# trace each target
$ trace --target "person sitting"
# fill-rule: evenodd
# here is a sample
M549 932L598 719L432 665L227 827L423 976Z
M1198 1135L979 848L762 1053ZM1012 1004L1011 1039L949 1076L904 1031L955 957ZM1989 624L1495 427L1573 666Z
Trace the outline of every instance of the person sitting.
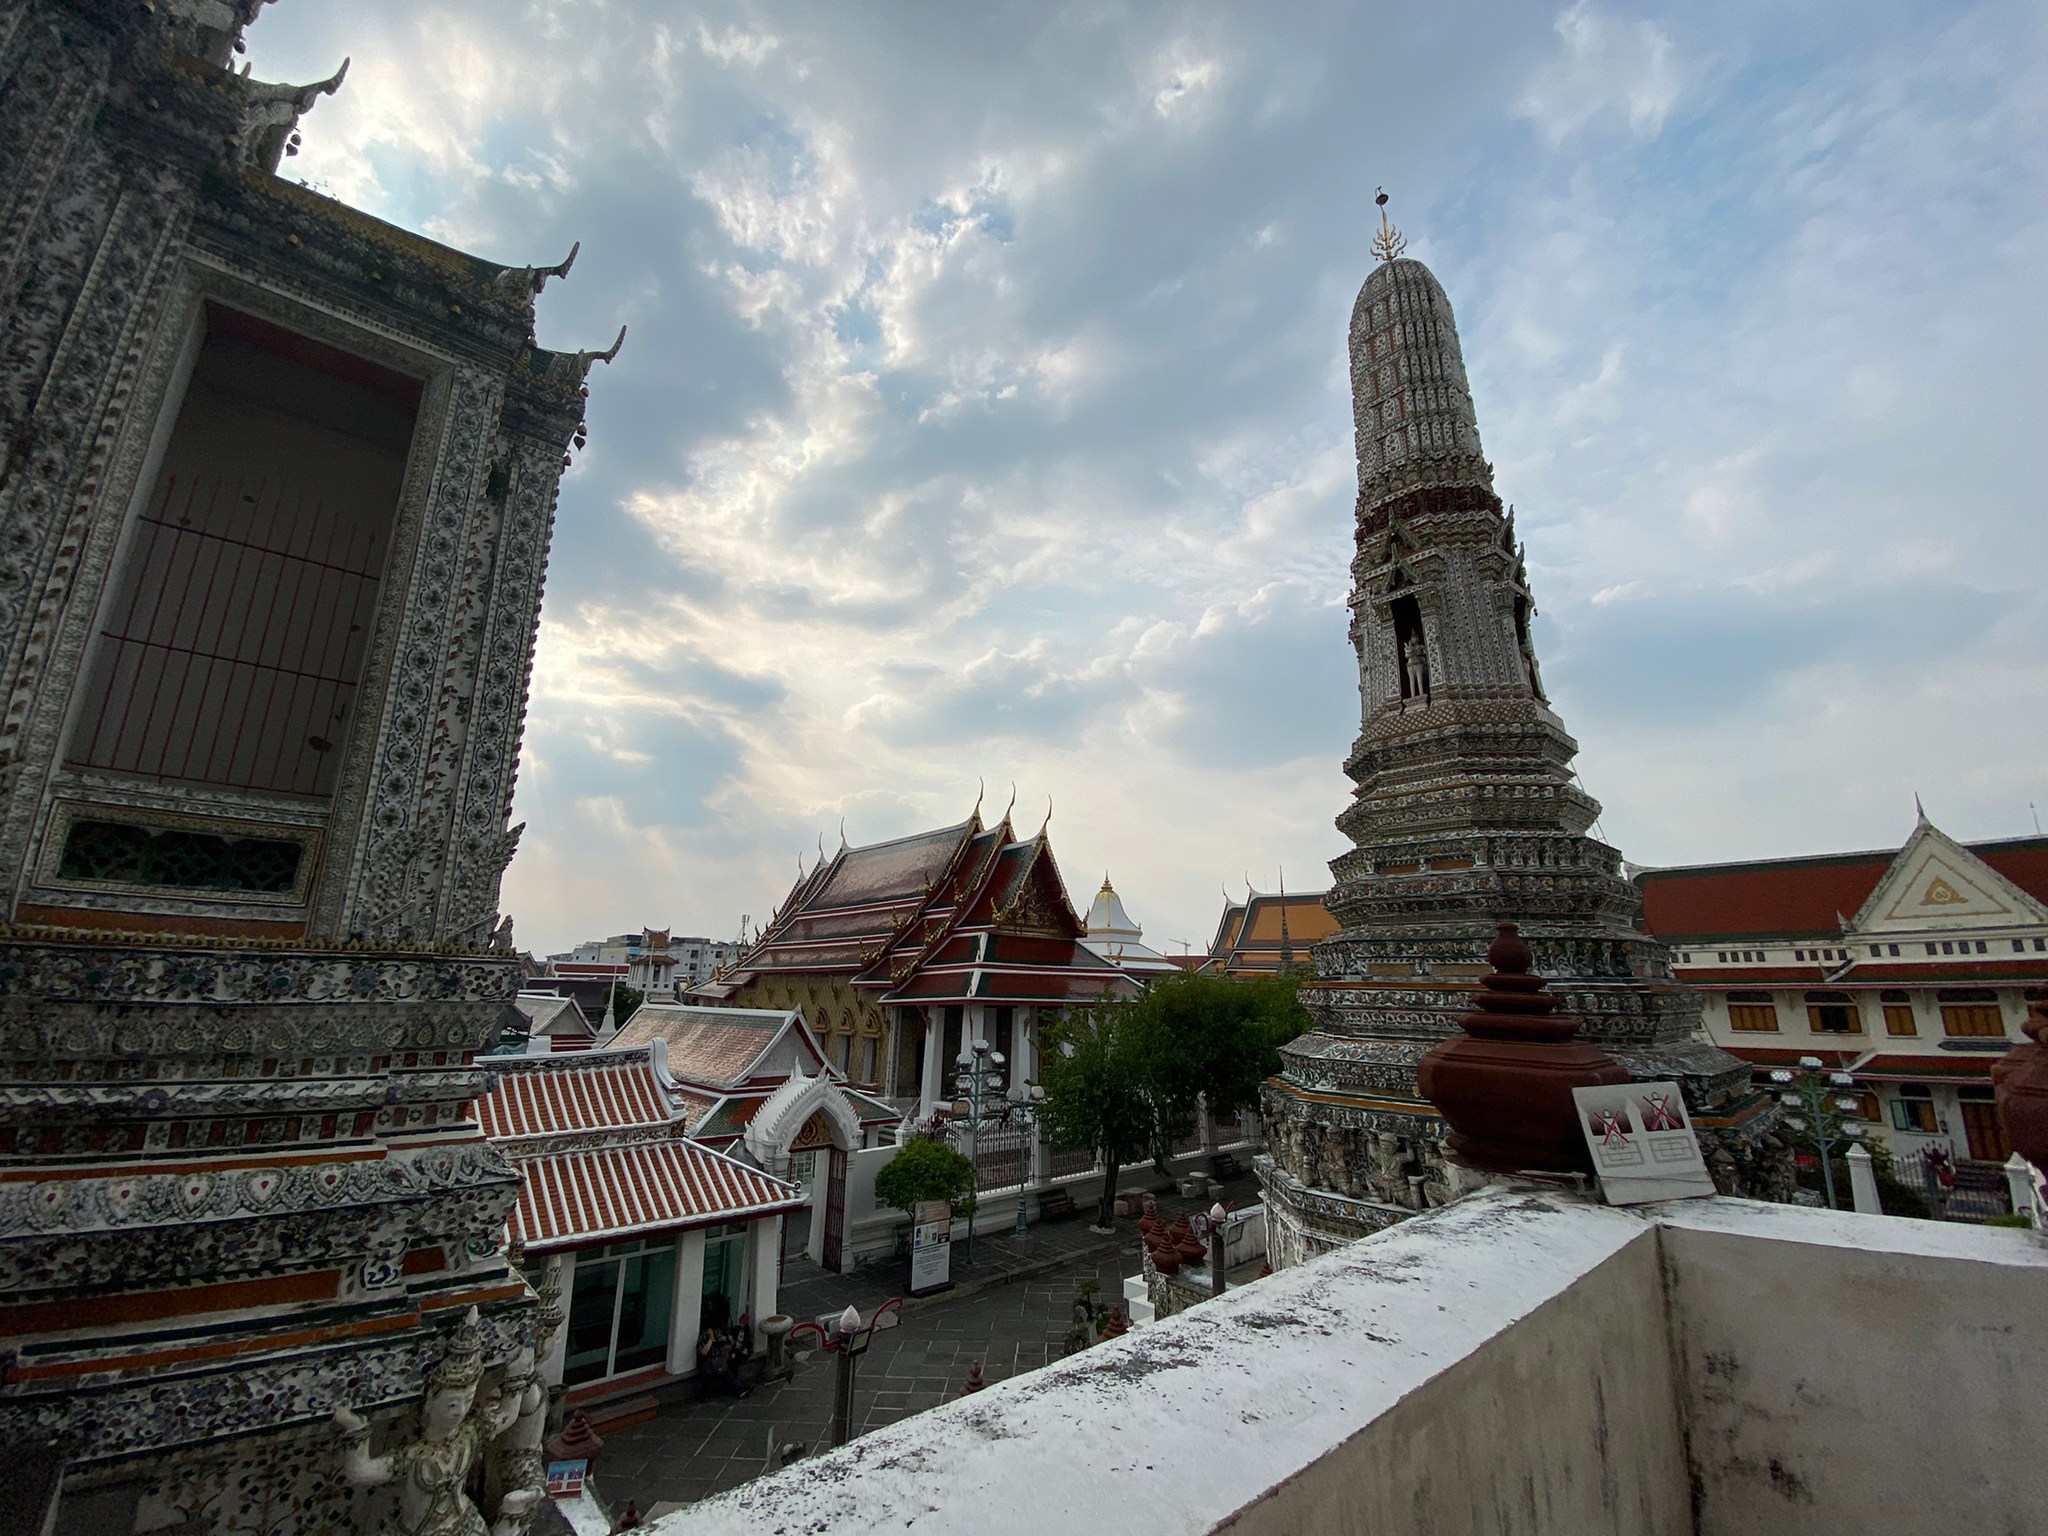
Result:
M726 1333L715 1327L706 1327L700 1342L698 1351L700 1375L725 1387L737 1398L745 1398L752 1390L740 1381L735 1363L733 1342Z

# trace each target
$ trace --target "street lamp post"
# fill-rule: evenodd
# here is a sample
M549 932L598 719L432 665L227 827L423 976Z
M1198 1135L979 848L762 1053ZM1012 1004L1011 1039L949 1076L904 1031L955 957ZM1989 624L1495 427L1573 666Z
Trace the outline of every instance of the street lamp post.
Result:
M1002 1093L1001 1069L1005 1064L1004 1054L992 1050L986 1039L975 1039L969 1049L963 1049L957 1060L955 1115L965 1115L967 1126L968 1156L972 1169L977 1205L979 1184L978 1133L980 1122L989 1109L991 1097ZM974 1263L974 1209L971 1205L968 1212L965 1264Z
M1854 1081L1850 1075L1839 1070L1823 1074L1823 1064L1818 1057L1806 1056L1799 1058L1800 1073L1780 1068L1771 1073L1772 1082L1781 1085L1779 1100L1795 1113L1786 1115L1786 1125L1811 1146L1819 1156L1827 1202L1831 1210L1838 1207L1831 1162L1833 1148L1858 1143L1863 1135L1861 1126L1847 1122L1842 1112L1857 1109L1857 1102L1843 1093Z
M1020 1134L1032 1124L1045 1097L1045 1090L1038 1084L1015 1083L1009 1090L1005 1099L1019 1126ZM1019 1237L1028 1236L1027 1190L1030 1180L1030 1171L1025 1165L1030 1153L1031 1144L1027 1137L1020 1151L1019 1184L1014 1234Z
M833 1405L832 1442L835 1447L845 1445L852 1435L854 1394L857 1362L872 1341L873 1326L879 1312L864 1327L857 1309L850 1304L838 1319L837 1368Z

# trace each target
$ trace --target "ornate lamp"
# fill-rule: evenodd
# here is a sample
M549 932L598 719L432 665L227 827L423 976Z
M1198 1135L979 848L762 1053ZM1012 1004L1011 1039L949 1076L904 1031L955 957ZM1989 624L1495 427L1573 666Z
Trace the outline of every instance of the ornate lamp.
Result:
M1494 971L1482 979L1475 1010L1459 1019L1461 1033L1437 1045L1418 1063L1417 1088L1436 1106L1450 1127L1449 1147L1454 1160L1468 1168L1499 1172L1585 1173L1593 1168L1570 1091L1576 1087L1618 1084L1630 1080L1627 1071L1603 1050L1574 1038L1580 1025L1574 1017L1558 1015L1543 978L1530 974L1533 956L1515 924L1501 924L1487 957Z

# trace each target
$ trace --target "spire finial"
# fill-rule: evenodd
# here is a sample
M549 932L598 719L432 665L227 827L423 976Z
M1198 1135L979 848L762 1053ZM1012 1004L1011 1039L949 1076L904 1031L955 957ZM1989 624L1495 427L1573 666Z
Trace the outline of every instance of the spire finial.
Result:
M1383 188L1376 188L1375 204L1380 208L1381 228L1373 237L1372 244L1373 253L1381 262L1390 263L1400 257L1406 249L1407 241L1395 227L1391 226L1386 210L1389 199Z
M1928 821L1919 792L1916 791L1914 796L1916 812L1916 825L1926 825Z

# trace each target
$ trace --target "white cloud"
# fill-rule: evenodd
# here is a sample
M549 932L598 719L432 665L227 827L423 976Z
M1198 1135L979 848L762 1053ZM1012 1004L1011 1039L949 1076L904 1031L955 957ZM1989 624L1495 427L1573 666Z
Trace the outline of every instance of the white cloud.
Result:
M1558 144L1603 114L1617 111L1639 138L1656 137L1677 102L1681 85L1670 32L1655 22L1619 19L1594 10L1589 0L1578 0L1558 15L1554 27L1563 44L1560 53L1531 72L1517 107L1518 114L1534 121L1551 144Z
M1056 846L1086 879L1105 862L1155 938L1207 937L1224 878L1311 880L1332 853L1357 702L1344 625L1354 486L1343 324L1366 265L1373 182L1404 190L1402 221L1456 304L1485 439L1529 550L1547 669L1622 848L1638 859L1745 855L1880 842L1908 780L1969 835L2005 832L2043 745L2010 735L2048 700L2019 597L2048 553L2027 444L2038 433L2048 194L2042 23L2010 9L1861 13L1730 8L1514 11L1482 32L1445 10L979 8L940 25L796 0L768 12L710 0L681 23L647 0L531 0L482 25L447 0L361 0L348 7L276 7L251 34L261 76L316 79L353 52L349 86L309 116L302 169L377 213L504 260L553 261L580 237L578 271L543 299L542 339L588 346L630 321L627 352L592 381L593 445L564 487L520 787L527 835L506 887L524 942L553 947L648 920L721 935L771 907L819 836L881 837L963 816L977 778L1057 801ZM1446 58L1473 88L1442 91Z

